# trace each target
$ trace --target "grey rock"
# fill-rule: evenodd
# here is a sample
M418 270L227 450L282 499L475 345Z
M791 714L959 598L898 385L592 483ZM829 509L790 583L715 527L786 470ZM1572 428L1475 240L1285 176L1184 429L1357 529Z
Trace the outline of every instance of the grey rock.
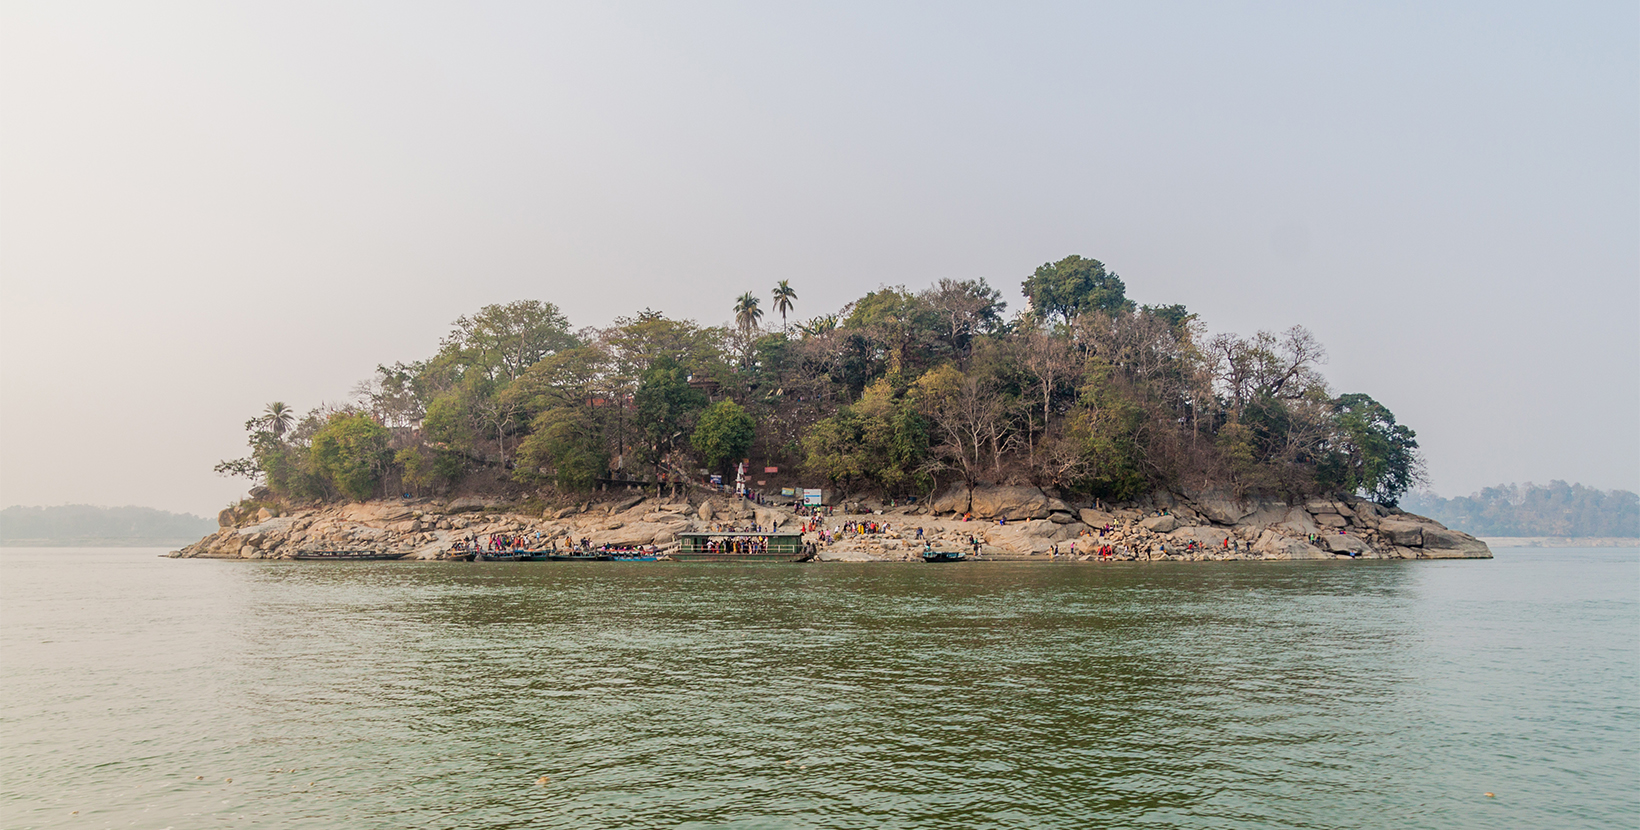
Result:
M1204 494L1194 498L1195 508L1200 514L1216 524L1233 525L1255 512L1257 505L1249 500L1239 500L1224 494Z
M1424 531L1425 525L1414 522L1396 519L1384 519L1379 522L1378 531L1394 545L1412 547L1421 547L1424 543Z
M1140 522L1141 527L1156 533L1167 533L1177 528L1179 524L1176 518L1170 515L1148 517Z
M1370 549L1367 544L1357 536L1333 533L1322 537L1329 551L1336 554L1341 553L1359 553L1366 552Z
M1492 554L1485 543L1467 534L1442 528L1425 527L1423 549L1425 557L1432 558L1491 558Z

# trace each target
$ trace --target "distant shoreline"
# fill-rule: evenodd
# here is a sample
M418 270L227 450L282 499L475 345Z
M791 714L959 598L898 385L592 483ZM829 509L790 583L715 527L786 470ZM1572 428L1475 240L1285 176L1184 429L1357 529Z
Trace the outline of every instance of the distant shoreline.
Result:
M6 539L0 542L0 548L21 548L112 547L162 547L171 548L194 541L192 538L178 537L133 538L129 537L87 537L67 539L62 538L42 539Z
M1484 536L1479 538L1493 548L1581 548L1586 547L1613 548L1640 547L1640 538L1630 537L1552 537L1548 536L1526 537L1496 537Z

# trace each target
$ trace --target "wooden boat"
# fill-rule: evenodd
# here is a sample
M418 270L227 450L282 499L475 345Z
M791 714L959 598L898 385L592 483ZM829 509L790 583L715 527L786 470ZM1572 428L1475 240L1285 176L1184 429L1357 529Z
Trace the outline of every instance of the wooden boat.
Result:
M474 561L499 562L533 561L538 553L544 558L546 554L542 552L517 549L511 550L478 552Z
M400 552L385 552L363 549L352 550L305 550L299 551L292 555L291 559L313 561L356 561L379 560L398 560L407 554Z
M675 561L752 562L805 562L815 557L816 551L803 543L801 534L789 532L720 531L683 533L679 535L680 547L668 555ZM734 551L736 541L758 543L761 549L754 553Z
M959 551L929 551L922 554L924 561L928 563L957 562L966 560L968 558L966 553Z
M458 551L448 551L440 558L445 561L453 561L470 562L474 560L475 552L470 550L462 550Z

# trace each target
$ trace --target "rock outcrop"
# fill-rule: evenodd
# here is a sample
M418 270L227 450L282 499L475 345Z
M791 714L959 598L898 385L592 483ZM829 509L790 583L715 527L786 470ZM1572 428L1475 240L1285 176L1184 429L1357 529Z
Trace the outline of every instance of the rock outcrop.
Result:
M1351 558L1491 558L1486 543L1429 519L1358 499L1314 500L1298 505L1265 498L1237 498L1223 493L1156 493L1134 503L1076 505L1035 487L982 487L950 489L927 504L830 515L822 522L833 538L822 546L820 559L858 561L916 559L925 543L939 550L973 550L976 543L983 555L1010 558L1058 556L1087 559L1106 547L1116 558L1144 560L1290 560ZM395 500L279 510L267 508L222 511L219 531L172 554L182 558L280 559L312 549L367 549L414 559L436 559L459 539L505 534L523 538L527 543L584 539L614 546L656 545L663 551L675 548L680 534L719 526L795 528L806 520L788 508L763 506L721 494L676 501L631 496L527 513L504 502L475 498L450 500ZM847 523L876 522L871 532L837 531ZM805 540L821 544L823 536L810 530Z

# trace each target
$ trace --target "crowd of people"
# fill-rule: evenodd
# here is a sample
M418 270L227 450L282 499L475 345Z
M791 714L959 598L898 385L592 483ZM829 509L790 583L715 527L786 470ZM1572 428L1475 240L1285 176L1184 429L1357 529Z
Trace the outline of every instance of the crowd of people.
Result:
M768 552L768 540L764 538L744 538L710 539L706 541L705 548L708 553L761 554Z

